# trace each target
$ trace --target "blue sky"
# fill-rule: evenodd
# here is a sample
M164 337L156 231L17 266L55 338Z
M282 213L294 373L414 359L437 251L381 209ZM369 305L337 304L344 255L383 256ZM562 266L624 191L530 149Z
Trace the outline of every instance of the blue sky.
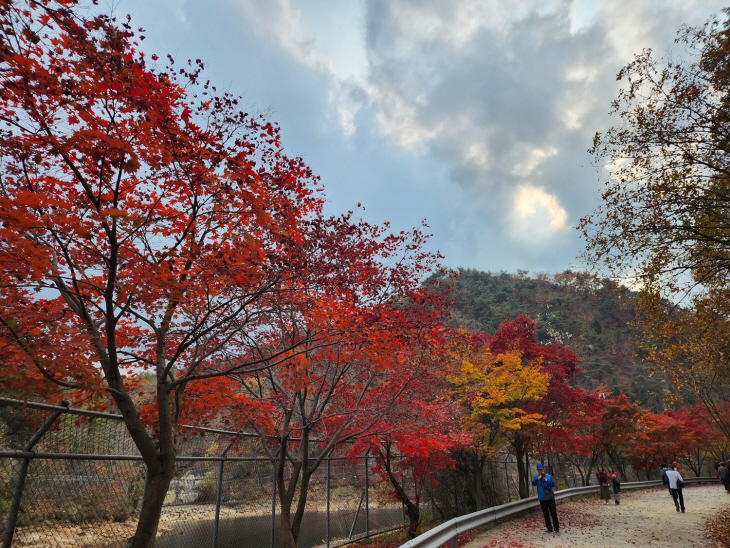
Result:
M118 15L131 14L133 25L145 28L145 51L174 57L178 62L200 58L206 63L206 75L216 87L242 95L249 110L263 112L280 125L287 154L302 157L324 181L328 212L335 214L363 206L360 215L370 222L390 222L395 231L410 228L426 220L433 234L428 247L444 254L444 266L499 271L557 272L584 268L577 257L583 245L575 225L597 205L603 174L592 165L587 151L594 133L612 125L607 111L619 88L614 75L643 48L652 48L659 57L667 53L681 24L699 25L725 5L711 0L594 0L533 1L513 0L116 0L105 8Z

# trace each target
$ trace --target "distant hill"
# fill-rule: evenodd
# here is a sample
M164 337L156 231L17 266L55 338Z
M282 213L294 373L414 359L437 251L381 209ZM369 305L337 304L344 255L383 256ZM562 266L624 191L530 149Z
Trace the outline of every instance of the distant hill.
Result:
M454 283L445 278L441 280L451 288L450 323L474 331L494 333L503 321L515 319L518 315L526 313L537 323L538 335L541 343L556 341L571 347L580 359L583 370L574 380L574 385L589 389L604 385L615 394L624 393L647 409L662 411L667 384L661 374L651 375L651 367L641 360L636 342L638 331L632 324L636 317L636 293L609 280L597 280L582 274L568 271L562 274L528 276L528 272L520 271L516 274L483 272L468 269L460 271L460 275Z

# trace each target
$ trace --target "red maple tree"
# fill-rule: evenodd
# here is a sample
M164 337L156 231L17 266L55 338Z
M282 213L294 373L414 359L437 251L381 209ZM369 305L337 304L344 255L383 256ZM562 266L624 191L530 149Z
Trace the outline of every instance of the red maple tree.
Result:
M281 365L239 376L242 391L264 408L269 422L255 422L243 414L247 426L259 432L263 448L274 466L281 512L280 516L283 543L286 548L296 548L307 502L311 476L339 446L369 437L385 435L391 430L395 414L407 407L418 408L418 404L428 393L423 392L426 371L413 366L414 353L436 353L441 327L440 296L419 284L423 274L433 268L436 257L421 250L423 236L418 230L391 235L381 227L353 221L350 216L312 222L301 243L301 262L318 255L321 264L338 266L334 271L323 270L323 285L310 287L310 296L316 296L319 306L297 310L296 333L306 339L299 352L288 357ZM281 346L293 335L288 328L280 331ZM332 300L333 291L340 297Z
M393 400L381 413L377 431L352 447L351 454L363 454L363 447L376 459L375 471L383 482L391 483L392 495L404 505L409 521L408 533L412 537L416 537L421 517L420 503L424 489L436 487L435 473L446 468L454 468L453 452L471 445L472 433L465 429L461 420L462 410L459 402L450 395L447 379L450 362L453 357L448 350L450 344L447 340L450 330L445 329L438 339L418 344L400 372L387 378L388 387L384 387L384 393L402 393L403 397Z
M203 423L207 415L220 409L233 385L216 379L272 367L304 350L308 334L298 329L297 315L340 297L335 286L328 292L321 284L338 265L317 263L316 257L293 265L306 231L305 220L318 217L322 204L313 174L301 160L283 155L278 129L261 117L242 112L237 99L201 81L201 63L175 68L172 58L164 68L140 53L128 20L120 22L102 15L81 16L74 0L0 2L0 155L3 165L0 199L0 350L3 389L19 395L83 401L112 398L149 470L149 485L132 547L152 547L164 498L174 472L178 425L184 417ZM142 370L154 373L154 397L143 409L133 397L134 379ZM307 289L315 283L320 291L313 297Z

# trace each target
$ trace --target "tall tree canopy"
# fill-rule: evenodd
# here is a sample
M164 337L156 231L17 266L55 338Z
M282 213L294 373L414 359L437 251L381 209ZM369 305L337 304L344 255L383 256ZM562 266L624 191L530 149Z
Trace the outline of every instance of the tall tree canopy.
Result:
M614 273L636 276L642 284L673 292L690 289L697 284L718 289L726 287L730 268L730 172L730 99L728 95L730 50L727 24L712 20L703 27L683 29L677 39L690 56L686 59L656 59L651 50L645 50L619 72L618 79L627 82L612 106L612 114L620 118L620 124L603 133L597 133L591 151L598 165L605 167L609 173L602 205L591 215L582 220L581 227L588 241L588 258L602 260Z
M522 498L529 496L529 456L536 453L548 454L549 447L537 447L547 430L548 416L551 424L558 424L561 407L577 406L579 390L571 388L566 381L579 371L578 360L573 351L558 342L539 346L535 322L523 315L512 321L505 321L497 331L485 341L479 336L468 337L462 332L457 332L452 350L455 363L449 379L455 390L455 396L465 409L467 425L475 435L474 440L481 452L488 453L491 447L508 441L516 456L519 479L519 491Z
M0 1L0 163L0 378L4 392L83 401L100 396L113 399L149 471L149 486L132 546L152 547L163 501L174 471L179 422L187 416L201 422L230 402L245 403L237 378L282 364L280 378L289 373L294 385L304 377L307 352L332 343L333 333L308 326L359 314L361 279L378 280L367 287L371 302L385 295L387 287L408 287L432 262L420 251L423 235L390 236L380 227L365 227L344 218L324 219L316 178L301 159L284 156L278 129L262 117L243 112L236 97L219 93L201 78L201 62L176 68L171 57L165 67L141 53L129 23L98 14L74 0ZM141 370L154 373L153 399L134 399L134 383ZM375 275L387 260L410 265L388 270L390 277Z
M677 383L689 383L715 417L722 419L720 409L730 394L730 341L727 320L730 315L730 128L730 27L726 19L712 19L700 28L683 28L676 40L685 50L686 58L658 60L650 50L645 50L617 76L627 84L614 102L612 112L621 122L604 133L597 133L591 153L609 173L600 208L580 222L588 243L586 257L590 263L603 263L615 275L637 279L645 294L647 338L654 358L668 369ZM730 427L725 420L722 426L730 436ZM677 303L690 313L678 313ZM708 340L712 351L704 353Z
M307 231L301 249L302 258L319 256L340 267L319 287L309 290L323 305L298 311L296 334L305 340L300 348L278 366L237 376L246 395L259 405L266 418L263 422L248 412L246 427L259 432L263 448L275 467L283 545L288 548L297 546L312 476L335 449L348 442L392 434L397 425L405 427L438 392L437 373L441 362L437 360L441 330L441 296L420 284L424 271L434 267L434 257L419 250L422 236L419 232L384 235L381 228L363 223L353 224L348 216L326 222L309 224L316 230ZM285 324L278 347L291 346L291 329ZM335 300L329 295L333 290L339 296Z

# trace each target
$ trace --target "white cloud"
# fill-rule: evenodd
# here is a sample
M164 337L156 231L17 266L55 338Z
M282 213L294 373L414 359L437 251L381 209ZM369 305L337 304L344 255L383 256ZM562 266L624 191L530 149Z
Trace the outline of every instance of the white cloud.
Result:
M682 24L699 25L724 6L719 2L711 0L690 0L676 1L669 3L665 0L604 0L597 3L598 19L603 21L613 47L620 58L628 62L633 59L633 55L648 47L653 49L661 55L672 46L671 41L661 42L656 41L657 36L672 36Z
M466 147L464 158L465 161L475 164L482 170L486 170L490 167L489 152L487 147L482 143L473 143Z
M724 5L718 0L402 0L357 0L349 3L324 0L221 0L214 11L202 2L125 0L154 15L148 19L149 35L163 27L193 53L186 56L204 58L209 66L223 66L219 81L229 79L256 104L269 105L281 118L282 129L295 128L290 134L301 140L287 145L302 151L344 202L369 201L362 188L371 193L368 212L398 222L410 214L433 221L436 246L476 268L564 268L578 253L582 243L570 227L593 208L600 183L587 153L593 134L621 121L606 116L618 89L615 73L643 48L651 47L659 55L673 44L676 31L684 22L696 26ZM216 44L219 49L200 56L196 50ZM365 178L373 184L356 184ZM537 240L551 245L534 246Z
M553 236L567 227L567 213L555 196L548 193L544 188L529 186L519 186L515 194L514 203L513 230L519 239L543 238Z
M524 178L529 177L540 165L543 161L557 154L558 153L558 149L552 146L544 148L533 148L529 150L521 150L516 154L524 160L517 162L512 170L512 174Z
M384 136L404 148L410 148L418 144L431 141L438 137L442 129L442 124L432 127L428 127L419 121L417 108L408 104L404 98L394 93L382 94L379 100L379 111L377 115L377 120L381 131Z
M367 57L362 26L361 6L355 3L345 3L334 5L327 2L312 2L297 8L291 0L272 0L264 3L253 0L245 0L239 3L248 20L252 21L264 38L273 39L283 51L300 64L322 75L329 83L329 94L330 114L340 126L344 134L350 136L356 131L356 118L359 111L371 102L367 81Z
M563 2L559 0L512 0L508 3L501 0L456 0L428 2L421 0L396 0L388 3L389 16L393 33L401 39L396 42L401 46L396 51L400 54L422 41L436 41L454 50L466 47L479 31L488 30L503 34L507 34L511 26L521 21L535 13L542 14L561 9Z

